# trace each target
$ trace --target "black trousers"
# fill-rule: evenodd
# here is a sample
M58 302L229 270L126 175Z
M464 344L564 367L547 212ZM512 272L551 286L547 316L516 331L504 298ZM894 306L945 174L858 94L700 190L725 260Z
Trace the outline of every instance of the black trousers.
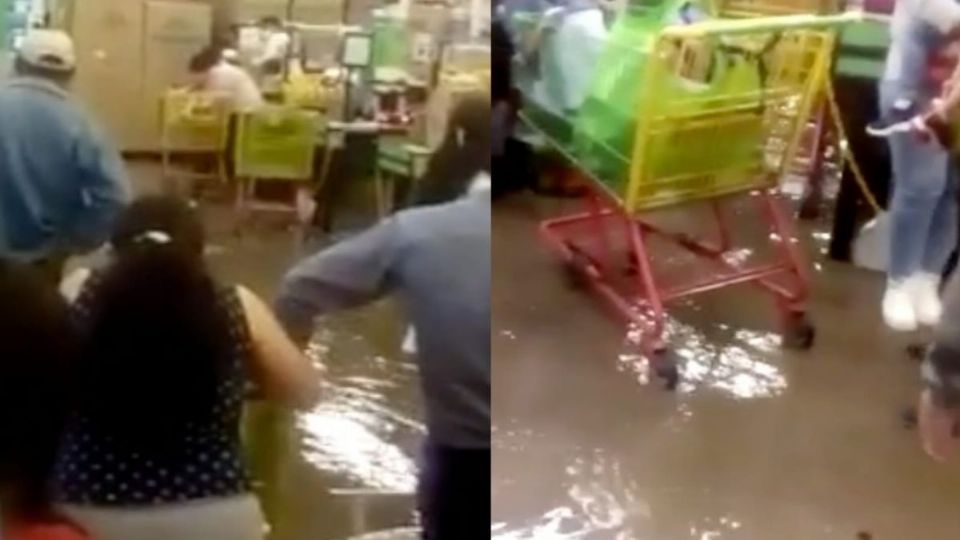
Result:
M854 77L835 76L834 81L835 92L850 150L858 163L868 185L880 204L886 207L891 187L891 164L889 150L885 140L866 135L865 127L880 116L878 84L876 80ZM852 242L860 225L871 215L871 211L855 179L849 164L845 162L840 189L837 200L830 247L830 258L846 262L851 259Z
M459 449L428 443L424 450L424 458L419 489L419 504L423 527L423 540L471 540L490 539L491 501L491 449Z

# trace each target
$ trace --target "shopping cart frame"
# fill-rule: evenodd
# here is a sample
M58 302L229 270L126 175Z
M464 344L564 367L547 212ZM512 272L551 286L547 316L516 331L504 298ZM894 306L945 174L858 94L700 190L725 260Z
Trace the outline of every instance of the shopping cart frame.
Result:
M609 186L575 165L569 170L586 188L584 211L542 221L539 232L547 245L559 255L574 283L589 286L631 326L634 341L668 389L676 389L681 377L679 360L669 347L667 332L667 305L681 299L735 285L751 284L771 294L779 311L784 347L804 350L814 346L815 328L807 315L810 278L792 217L785 209L776 188L781 176L788 168L799 144L801 123L809 116L816 94L822 86L829 61L829 50L820 51L812 71L779 169L758 172L759 179L697 200L709 206L716 226L716 238L713 242L666 230L640 215L648 209L638 195L645 172L644 149L650 121L639 120L631 162L630 187L626 196L610 191ZM725 257L733 247L733 234L725 207L730 200L746 194L755 200L768 223L775 248L776 261L744 266ZM655 235L720 268L720 273L687 283L662 287L650 253L649 240ZM706 33L737 33L749 31L751 23L743 21L725 21L663 29L664 38L702 35ZM772 17L760 23L772 27L789 28L806 20L814 27L821 18L835 24L853 21L853 16L822 17ZM577 160L547 135L541 133L549 144L575 164ZM618 251L616 239L626 248ZM832 39L824 37L825 42L832 48ZM661 208L668 206L659 201L654 207Z

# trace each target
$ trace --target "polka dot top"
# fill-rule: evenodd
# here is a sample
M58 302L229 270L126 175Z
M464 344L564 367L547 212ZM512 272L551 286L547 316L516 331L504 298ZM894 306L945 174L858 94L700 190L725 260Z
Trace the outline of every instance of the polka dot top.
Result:
M122 446L91 427L92 419L79 413L69 420L61 450L54 472L54 482L59 500L66 503L84 505L125 507L187 502L200 499L226 497L251 492L251 483L241 457L240 425L246 381L246 365L252 351L251 339L245 315L236 288L223 288L219 296L223 308L230 314L231 330L236 348L234 368L218 389L220 396L214 421L201 424L184 425L180 431L178 443L183 450L173 458L162 452L153 452L147 447L132 452L128 446ZM92 277L78 301L75 308L80 319L89 314L90 301L94 295L96 277Z

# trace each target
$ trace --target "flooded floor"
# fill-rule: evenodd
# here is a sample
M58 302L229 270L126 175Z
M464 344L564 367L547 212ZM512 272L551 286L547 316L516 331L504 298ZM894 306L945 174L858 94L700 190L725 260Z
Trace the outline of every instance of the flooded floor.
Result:
M251 405L245 428L251 466L261 483L260 494L273 527L270 540L342 540L363 533L404 528L413 523L417 449L424 433L415 364L400 351L405 326L402 317L391 303L387 302L322 320L308 351L323 373L323 398L310 410L295 415L260 404ZM239 236L234 233L228 204L212 203L203 206L209 237L209 260L215 272L227 282L244 284L270 301L285 271L299 258L312 251L296 242L292 233L271 223L252 226ZM156 192L160 181L158 168L148 163L133 163L137 192ZM374 222L361 194L358 209L344 217L342 234ZM402 540L409 536L391 534L383 540Z
M752 288L732 288L679 304L673 312L671 344L684 361L685 381L673 395L646 383L645 365L627 341L625 328L591 293L571 287L556 259L543 246L537 235L537 221L563 212L567 203L521 196L494 208L493 354L494 451L493 456L493 538L497 540L546 539L621 540L805 540L904 539L953 540L960 532L960 468L935 464L923 455L914 432L903 428L899 413L914 401L919 387L918 366L904 354L908 339L891 335L880 322L878 303L883 281L879 276L824 260L825 235L805 233L804 243L815 267L812 313L819 330L816 346L807 353L784 352L779 348L775 312L768 297ZM756 234L755 221L738 219Z

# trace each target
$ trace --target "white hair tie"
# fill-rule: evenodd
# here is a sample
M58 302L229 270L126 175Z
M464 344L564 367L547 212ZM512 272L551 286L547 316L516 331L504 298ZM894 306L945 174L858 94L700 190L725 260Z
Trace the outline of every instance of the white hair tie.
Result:
M134 244L140 244L149 243L159 245L166 245L172 243L172 237L166 232L154 230L150 230L141 234L134 238Z

